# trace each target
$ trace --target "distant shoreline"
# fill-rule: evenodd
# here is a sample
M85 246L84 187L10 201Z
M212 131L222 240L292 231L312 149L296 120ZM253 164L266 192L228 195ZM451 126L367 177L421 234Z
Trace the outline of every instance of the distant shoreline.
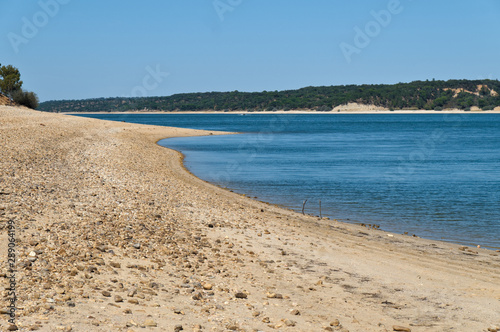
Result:
M327 112L311 111L300 110L296 111L257 111L253 112L243 111L232 111L228 112L216 111L183 111L185 112L177 111L137 111L115 112L104 111L102 112L62 112L58 114L243 114L247 115L258 114L314 114L500 114L500 110L478 111L448 110L437 111L431 110L397 110L393 111L383 110L378 110L368 111L364 110L354 111L331 111Z

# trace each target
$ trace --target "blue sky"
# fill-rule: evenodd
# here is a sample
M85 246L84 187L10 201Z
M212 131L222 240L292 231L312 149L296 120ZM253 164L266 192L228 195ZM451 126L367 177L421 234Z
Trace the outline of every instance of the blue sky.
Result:
M3 0L0 4L0 64L13 64L20 69L25 89L35 91L43 102L47 100L124 96L155 96L186 92L223 91L253 91L293 89L308 86L408 82L413 80L462 78L475 79L500 77L500 0L459 1L443 0L357 0L148 0L144 1L90 0Z

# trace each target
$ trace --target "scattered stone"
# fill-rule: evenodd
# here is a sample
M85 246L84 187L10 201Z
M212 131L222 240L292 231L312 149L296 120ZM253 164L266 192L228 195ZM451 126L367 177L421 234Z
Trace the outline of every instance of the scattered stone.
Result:
M284 319L284 324L287 326L292 327L296 325L296 322L292 320L286 319L285 321Z
M281 294L273 293L267 292L269 293L266 293L267 298L283 299L283 295Z
M393 331L404 332L411 332L411 329L409 328L395 325L394 327L393 325Z
M174 327L174 331L176 332L184 330L182 325L177 325Z
M101 294L106 297L111 297L111 293L108 291L102 291Z
M330 326L336 326L334 327L340 326L340 323L338 319L333 320L331 323L330 321Z
M200 300L204 297L203 296L201 292L198 292L196 293L192 296L193 301L194 300Z
M107 248L107 246L103 245L99 245L95 247L97 248L95 249L97 249L102 252L106 252Z
M270 318L268 317L264 317L262 320L262 322L266 323L270 323Z
M151 319L147 319L143 324L144 326L149 327L156 327L159 325L156 322Z
M19 328L15 325L12 324L7 327L7 331L17 331L18 329Z
M134 245L133 243L133 248L138 249L142 248L141 247L141 244L139 243L135 243Z
M110 266L114 268L121 268L121 264L117 262L110 262Z
M128 303L134 304L138 305L136 304L139 304L139 301L136 299L128 299Z
M213 285L209 283L205 283L204 285L203 283L203 289L206 290L212 290L213 286Z
M239 328L239 326L238 325L233 323L230 323L226 325L226 328L229 330L233 331L237 331Z
M130 321L126 323L126 327L137 327L138 325L134 320L130 320Z
M235 292L235 297L241 299L246 299L248 295L246 293L242 292L237 292L236 294Z
M300 315L300 311L298 309L294 309L289 312L293 315Z
M115 295L114 297L114 301L117 302L123 302L123 298L119 295Z

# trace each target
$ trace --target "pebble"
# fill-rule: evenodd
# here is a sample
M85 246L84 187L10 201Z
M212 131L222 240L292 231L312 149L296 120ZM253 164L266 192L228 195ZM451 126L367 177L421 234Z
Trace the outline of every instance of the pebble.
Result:
M117 268L121 268L121 264L117 262L110 262L110 264L108 264L112 267Z
M184 330L182 325L175 325L174 330L176 332Z
M119 295L115 295L114 297L114 301L117 302L123 302L123 298Z
M333 320L331 323L330 321L330 326L336 326L334 327L339 326L340 326L340 321L337 319Z
M235 292L235 297L241 299L246 299L248 295L246 293L242 292L237 292L236 294Z
M301 314L299 310L298 309L294 309L289 312L293 315L299 315Z
M111 293L108 291L102 291L101 294L105 297L111 297Z
M158 325L155 321L151 319L148 319L142 324L146 327L157 327Z
M7 327L7 331L17 331L18 329L19 328L15 325L10 325Z
M406 327L394 325L393 327L393 331L404 332L411 332L411 329Z
M270 292L266 293L267 298L283 299L283 295L282 294L272 293L268 293Z

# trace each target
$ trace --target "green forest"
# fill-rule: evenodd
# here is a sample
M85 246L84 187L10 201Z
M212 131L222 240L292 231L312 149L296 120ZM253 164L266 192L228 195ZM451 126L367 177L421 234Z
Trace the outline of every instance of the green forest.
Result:
M307 87L295 90L252 92L214 92L177 94L165 97L109 98L49 101L41 103L38 108L40 111L55 112L121 112L138 110L155 111L219 111L223 112L240 111L314 110L319 111L331 111L334 107L350 103L370 104L393 110L413 110L417 109L432 110L440 110L454 108L465 110L469 110L473 107L477 107L483 110L491 110L500 105L500 80L480 80L416 81L409 83L366 85L347 85L335 86Z

